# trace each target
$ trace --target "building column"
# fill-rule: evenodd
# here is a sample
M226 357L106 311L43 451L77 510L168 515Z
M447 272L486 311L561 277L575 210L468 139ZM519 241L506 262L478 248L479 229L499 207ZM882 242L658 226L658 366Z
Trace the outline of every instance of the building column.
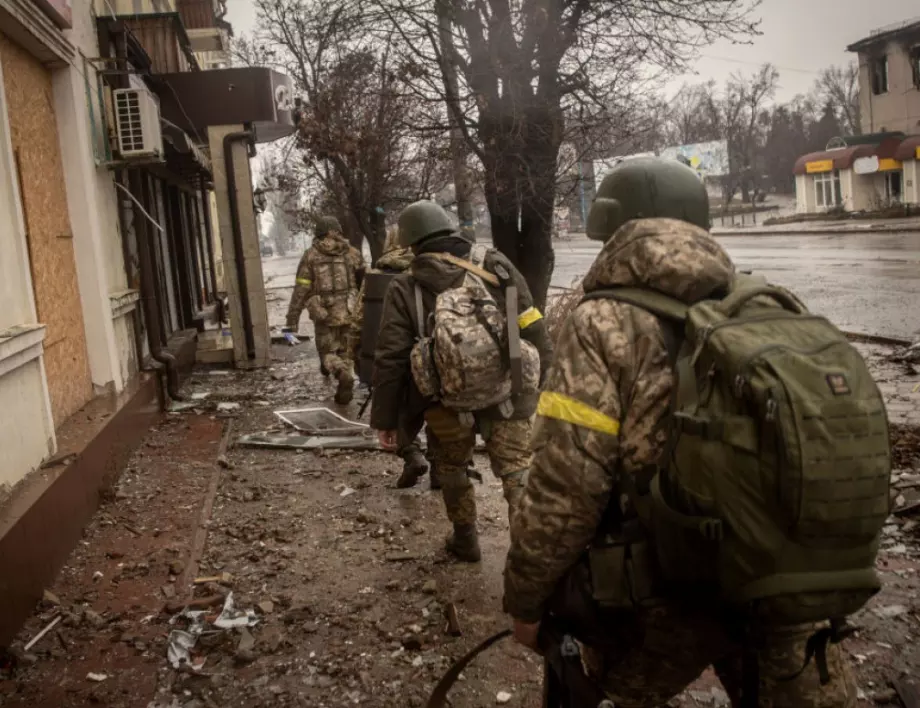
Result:
M84 81L76 69L69 67L53 73L53 88L55 111L60 118L57 122L69 213L74 242L74 249L92 382L97 394L109 390L120 391L124 388L114 327L103 248L103 228L97 192L98 176L90 142L91 130L88 124ZM109 175L105 182L115 189Z
M240 368L252 368L269 366L271 361L270 348L271 344L256 215L254 209L248 144L244 139L232 142L233 170L235 186L237 229L241 243L241 259L237 254L236 236L232 218L224 151L224 139L228 134L244 132L244 125L210 127L208 131L217 204L223 279L223 284L229 299L235 365ZM244 328L244 311L247 307L251 322L249 339ZM242 272L243 278L238 278L238 270Z

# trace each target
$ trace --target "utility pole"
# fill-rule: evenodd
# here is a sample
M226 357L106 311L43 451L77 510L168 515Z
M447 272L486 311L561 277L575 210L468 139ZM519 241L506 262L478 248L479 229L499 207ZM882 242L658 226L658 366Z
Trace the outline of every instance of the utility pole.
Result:
M475 232L470 194L471 187L467 162L467 148L460 122L460 104L454 41L452 35L451 19L452 13L451 0L435 0L443 78L444 78L448 117L450 126L450 145L457 211L461 231L470 241L475 241Z

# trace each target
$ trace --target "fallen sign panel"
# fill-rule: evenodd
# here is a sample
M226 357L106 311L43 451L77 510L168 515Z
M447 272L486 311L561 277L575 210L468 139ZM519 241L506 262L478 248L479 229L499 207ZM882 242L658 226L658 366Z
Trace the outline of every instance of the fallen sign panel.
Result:
M381 450L380 445L375 437L360 437L353 435L297 435L270 433L256 433L241 436L237 441L237 445L248 447L313 450L322 449Z
M356 436L369 434L370 430L368 425L352 421L325 407L312 407L303 409L275 411L276 416L299 431L315 435L352 435Z

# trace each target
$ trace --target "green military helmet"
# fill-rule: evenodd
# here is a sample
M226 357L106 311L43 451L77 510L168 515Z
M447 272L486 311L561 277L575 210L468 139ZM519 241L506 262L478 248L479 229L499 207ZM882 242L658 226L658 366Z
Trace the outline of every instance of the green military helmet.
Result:
M708 230L710 226L708 193L694 170L678 161L651 157L629 159L616 167L602 180L588 217L587 233L590 239L606 241L622 226L630 220L645 218L669 218L681 220Z
M343 231L340 223L336 217L332 216L322 216L316 219L316 225L315 229L317 237L322 237L333 231L341 234Z
M399 237L399 244L404 247L412 246L431 236L441 233L454 231L455 227L446 211L439 205L433 201L421 200L409 205L400 214L398 219Z

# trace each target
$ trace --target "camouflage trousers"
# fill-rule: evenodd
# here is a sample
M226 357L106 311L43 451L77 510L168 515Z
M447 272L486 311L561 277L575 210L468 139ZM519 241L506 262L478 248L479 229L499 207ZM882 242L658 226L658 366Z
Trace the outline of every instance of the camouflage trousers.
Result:
M347 351L348 333L348 326L332 327L325 325L314 323L315 341L322 368L337 378L342 374L353 375L352 363Z
M741 644L730 636L724 623L708 614L670 605L645 610L620 624L622 640L617 632L603 653L583 646L582 658L587 674L597 681L617 708L659 708L682 692L711 665L735 707L740 706L742 683ZM827 645L827 657L831 683L821 686L814 658L802 672L806 654L806 642L816 629L814 625L770 628L758 638L759 707L764 708L855 708L857 700L857 689L848 662L839 645Z
M524 476L532 463L531 440L532 420L478 420L474 427L466 426L455 412L439 405L426 410L425 421L437 440L433 456L442 487L442 492L448 518L455 524L474 524L477 517L475 493L467 472L473 456L477 431L484 438L493 474L502 482L504 495L509 507L509 520L513 526L513 515L524 488Z

